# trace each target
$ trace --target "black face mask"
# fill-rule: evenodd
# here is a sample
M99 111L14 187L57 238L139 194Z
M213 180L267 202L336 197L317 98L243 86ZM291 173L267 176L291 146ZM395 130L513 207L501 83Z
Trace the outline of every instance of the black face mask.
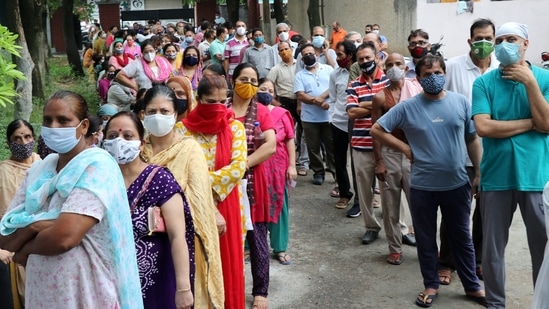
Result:
M309 66L313 66L316 62L316 58L314 54L309 54L307 55L302 57L302 59L305 65L311 67Z
M375 60L370 61L366 62L365 62L360 65L362 72L368 75L370 75L374 73L377 65L376 66Z
M188 108L188 100L186 99L182 99L176 98L175 101L178 115L180 115L186 112Z

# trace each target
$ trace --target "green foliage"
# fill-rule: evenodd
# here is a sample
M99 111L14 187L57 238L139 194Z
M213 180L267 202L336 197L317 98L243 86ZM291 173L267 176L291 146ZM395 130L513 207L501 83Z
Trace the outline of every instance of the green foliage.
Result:
M83 77L77 77L73 74L65 56L61 57L55 57L50 60L50 70L45 91L46 98L58 90L70 90L81 94L86 100L91 114L95 114L99 106L100 102L97 94L95 85L89 82L87 76ZM0 110L0 160L5 160L11 155L6 141L6 129L8 125L13 119L14 110L13 105L9 105ZM34 128L36 136L39 137L42 120L42 113L45 101L35 97L33 99L33 107L30 122Z
M13 104L12 98L17 95L14 89L14 80L19 79L25 80L26 78L22 73L16 69L16 65L12 63L11 56L20 57L19 49L22 47L15 44L18 37L19 36L9 31L7 27L0 25L0 105L5 107L7 102Z

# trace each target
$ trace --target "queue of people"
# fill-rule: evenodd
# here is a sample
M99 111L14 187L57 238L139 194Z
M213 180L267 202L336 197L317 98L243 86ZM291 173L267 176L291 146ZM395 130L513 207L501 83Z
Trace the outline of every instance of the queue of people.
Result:
M102 86L111 81L99 116L106 122L88 115L88 107L80 95L67 91L56 92L45 104L41 137L52 153L41 161L35 156L33 127L21 120L13 121L7 135L12 156L0 165L0 172L20 176L0 189L7 190L0 208L0 260L10 264L10 269L0 268L0 277L9 272L27 273L24 293L17 289L17 281L11 282L11 298L32 307L38 304L56 307L183 308L245 308L244 262L248 254L251 268L253 309L268 309L270 256L285 266L293 262L289 254L289 194L297 176L306 176L310 166L315 186L324 184L326 173L332 173L338 185L329 195L339 198L334 207L346 210L350 219L363 215L365 231L361 241L365 246L378 240L382 228L388 241L387 263L400 266L403 262L402 244L416 246L424 288L413 302L419 307L431 307L439 295L440 285L450 285L456 270L468 299L488 308L505 308L505 273L504 254L510 222L518 204L526 224L535 284L534 308L543 308L549 301L539 287L547 286L549 257L543 255L547 243L546 221L549 216L545 185L549 180L548 149L549 73L530 65L524 56L529 44L527 25L509 22L497 27L489 19L477 19L470 28L469 53L447 60L430 53L429 33L421 29L412 30L408 38L409 62L401 54L389 52L387 39L379 34L379 24L367 25L365 35L345 29L334 21L332 39L328 40L322 27L314 27L310 38L293 42L286 22L276 25L277 44L267 46L261 29L247 30L244 21L217 27L215 41L210 31L208 53L199 48L193 28L171 27L165 36L140 39L140 53L126 52L134 36L100 38L113 46ZM114 84L132 98L131 103L109 102ZM62 295L47 292L54 283L47 273L65 276ZM381 194L383 221L379 223L374 212L376 188ZM437 209L442 213L440 249L437 245ZM412 219L404 217L404 205L408 205ZM350 151L351 178L346 170ZM474 205L472 230L469 216ZM533 161L537 169L527 167Z

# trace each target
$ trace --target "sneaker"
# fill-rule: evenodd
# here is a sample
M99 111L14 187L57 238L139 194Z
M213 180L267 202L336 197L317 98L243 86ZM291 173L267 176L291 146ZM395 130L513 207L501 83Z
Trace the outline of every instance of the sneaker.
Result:
M312 184L318 185L322 185L324 181L324 176L322 175L315 175L312 182L314 183Z
M361 214L361 212L359 204L354 204L348 211L346 215L347 217L351 218L355 218L360 216Z

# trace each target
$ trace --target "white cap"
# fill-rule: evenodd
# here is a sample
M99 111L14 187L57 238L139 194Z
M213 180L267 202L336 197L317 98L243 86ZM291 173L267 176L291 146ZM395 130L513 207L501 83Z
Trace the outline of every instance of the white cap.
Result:
M495 37L497 38L501 36L508 35L516 35L524 39L528 39L528 28L526 24L522 24L514 22L503 23L500 27L498 27L495 33Z

